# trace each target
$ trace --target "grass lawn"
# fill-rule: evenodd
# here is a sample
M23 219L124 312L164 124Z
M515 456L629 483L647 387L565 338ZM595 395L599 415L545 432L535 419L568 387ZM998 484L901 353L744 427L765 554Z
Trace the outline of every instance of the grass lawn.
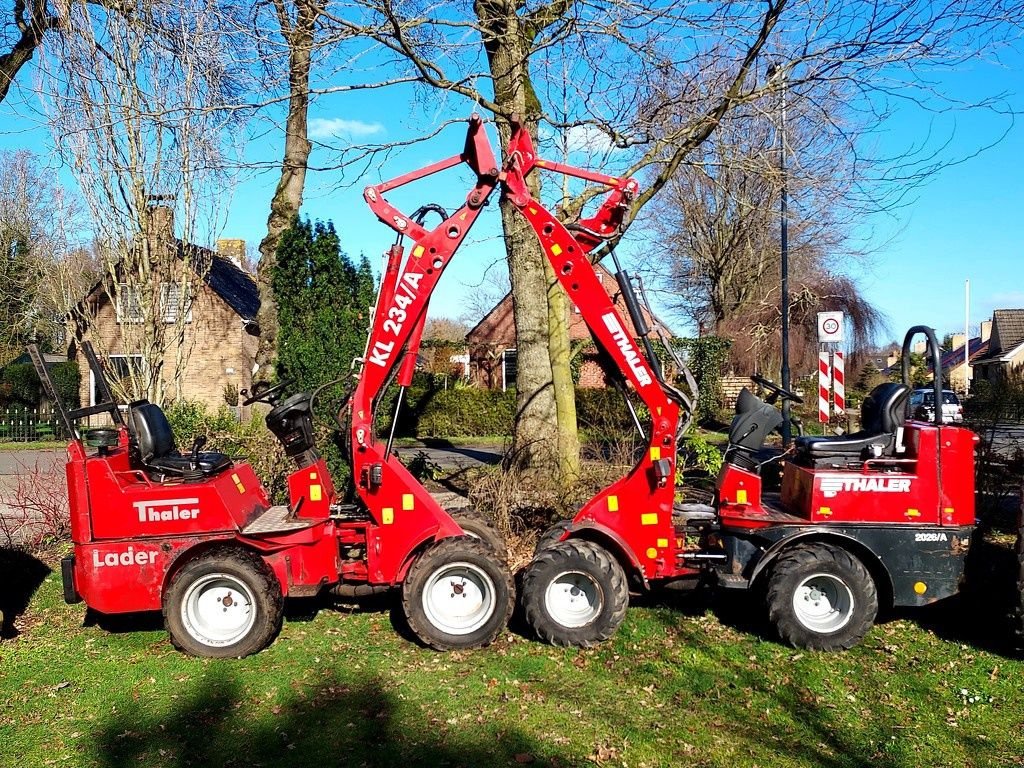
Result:
M716 616L691 595L633 608L615 640L597 649L581 651L550 648L510 631L490 649L445 655L422 649L396 632L386 605L361 611L295 606L278 640L266 651L241 661L196 660L174 652L161 629L145 617L111 627L83 626L84 608L62 604L59 575L38 573L41 582L15 623L20 634L0 644L0 766L170 766L507 766L828 766L1024 766L1024 663L997 649L988 634L996 622L959 602L880 625L854 651L827 655L795 651L759 636L747 602L726 603Z
M43 450L59 450L63 452L67 447L68 441L29 441L25 442L13 441L0 441L0 451L5 452L13 452Z

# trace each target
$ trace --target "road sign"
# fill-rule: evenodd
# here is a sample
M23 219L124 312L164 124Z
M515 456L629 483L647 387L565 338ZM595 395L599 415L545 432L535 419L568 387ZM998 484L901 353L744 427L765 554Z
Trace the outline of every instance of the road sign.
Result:
M821 312L817 313L817 330L819 343L841 343L844 339L844 313L840 311L833 311L831 312Z

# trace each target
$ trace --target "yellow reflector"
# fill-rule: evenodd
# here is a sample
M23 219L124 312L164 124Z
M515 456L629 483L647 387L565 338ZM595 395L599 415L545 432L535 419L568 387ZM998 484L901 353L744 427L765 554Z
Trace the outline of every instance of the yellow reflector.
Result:
M948 515L952 516L954 513L954 508L948 507L943 510L946 515Z
M315 471L311 471L309 477L309 479L313 480L317 480L317 475Z
M608 497L608 512L618 512L619 508L617 496L612 495Z
M557 243L552 245L551 249L551 253L556 256L560 255L563 251Z
M736 502L739 504L748 504L748 497L746 489L738 489L736 495Z
M906 513L906 516L911 517L920 517L920 511L913 508L909 508Z
M232 481L237 485L241 482L239 477L237 473L233 473L231 476Z
M655 446L650 448L650 457L652 461L657 461L661 459L661 454L660 447Z
M914 585L914 591L919 595L923 595L927 590L927 585L923 582L918 581Z
M657 513L644 513L641 517L641 521L642 525L656 525L658 522L658 517Z
M402 509L406 511L414 509L414 498L413 494L403 494L402 501Z
M653 559L657 558L658 550L652 547L647 549L646 553L648 558Z
M531 214L535 215L539 212L538 211L535 207L529 207L528 209Z
M536 166L542 167L546 167L546 161L541 160L537 160L535 163Z
M394 509L390 507L385 507L382 511L382 523L385 525L389 525L393 524L394 520Z
M418 245L413 249L412 254L414 258L420 258L424 252L424 248L422 245Z
M321 485L317 484L311 484L309 491L309 496L311 501L320 501L322 497Z
M239 492L240 493L244 493L245 489L244 485L240 482L238 482L237 484L236 482L236 487Z
M833 513L829 507L821 507L818 512L819 515L824 516L829 516Z
M657 546L662 548L666 548L669 544L668 539L658 539L657 542Z

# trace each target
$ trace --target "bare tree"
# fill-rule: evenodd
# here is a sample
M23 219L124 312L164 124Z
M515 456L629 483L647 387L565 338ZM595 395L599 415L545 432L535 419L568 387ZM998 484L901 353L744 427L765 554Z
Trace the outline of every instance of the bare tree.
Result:
M71 295L89 280L90 265L75 240L81 217L77 200L56 182L54 174L30 151L0 152L0 361L6 361L22 353L27 343L34 342L45 348L58 349L63 340L66 312L83 294Z
M972 105L958 104L935 88L928 75L1015 40L1023 9L1017 2L863 0L827 6L794 0L719 5L665 4L633 0L603 3L573 1L477 0L472 4L363 0L364 21L353 27L388 47L425 86L444 96L458 95L493 114L503 143L507 135L507 121L513 111L525 115L532 133L544 142L543 125L605 155L618 174L646 174L647 186L631 203L632 219L679 173L694 151L706 142L732 113L765 104L783 89L844 151L849 164L869 163L859 180L909 183L927 175L949 159L927 154L905 155L888 164L866 156L859 138L861 129L878 125L898 102L909 101L934 110L989 105L982 96ZM564 389L556 374L566 368L560 354L567 349L558 289L548 292L547 308L541 298L551 284L528 231L507 209L503 213L519 334L519 400L516 445L556 445L550 421L553 412L565 423L571 415L555 392ZM577 218L600 189L577 189L564 203L565 218ZM838 100L845 100L859 120L837 123L828 110ZM776 63L774 76L766 76L765 59ZM560 436L575 430L563 423ZM528 460L546 463L543 457L527 455Z
M48 90L51 126L57 146L79 181L102 263L105 284L96 301L79 304L81 324L87 329L106 295L113 304L118 318L117 331L110 339L94 333L89 336L101 353L109 354L117 343L142 361L121 371L124 396L162 402L177 395L191 346L186 342L190 311L206 268L204 251L184 244L217 230L230 189L225 152L230 151L232 116L220 109L231 93L231 74L218 13L203 0L135 5L130 18L116 13L90 13L90 6L72 4L64 23L75 26L76 34L62 36L46 53L41 81Z

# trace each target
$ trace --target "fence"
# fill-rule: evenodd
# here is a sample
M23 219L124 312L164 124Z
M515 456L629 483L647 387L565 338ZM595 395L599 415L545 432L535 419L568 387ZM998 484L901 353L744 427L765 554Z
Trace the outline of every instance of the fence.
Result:
M15 406L0 407L0 443L9 442L50 441L63 438L63 426L59 424L59 418L49 409Z

